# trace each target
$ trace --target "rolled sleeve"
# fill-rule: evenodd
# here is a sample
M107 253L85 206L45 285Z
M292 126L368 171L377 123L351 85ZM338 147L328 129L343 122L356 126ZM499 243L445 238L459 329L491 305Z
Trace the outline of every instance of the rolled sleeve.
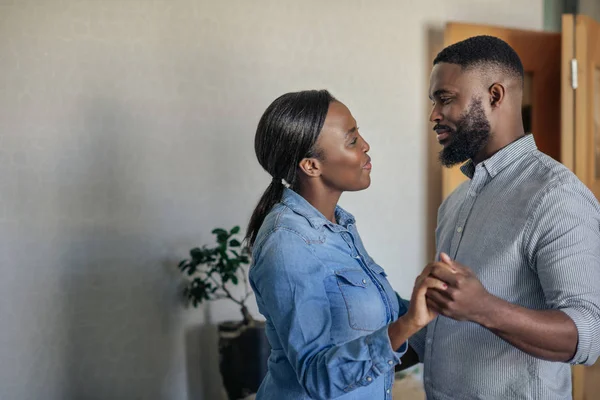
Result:
M600 213L597 201L587 188L572 183L560 185L548 192L541 202L536 212L536 218L529 230L530 242L527 250L531 257L531 263L536 269L549 308L562 311L572 319L578 331L578 340L576 352L570 363L590 365L594 363L600 354Z
M594 314L585 308L580 309L570 308L566 308L561 310L572 319L578 331L578 341L576 353L568 363L575 364L593 365L598 356L597 343L593 343L598 340L598 313ZM596 323L591 323L591 321L596 321Z

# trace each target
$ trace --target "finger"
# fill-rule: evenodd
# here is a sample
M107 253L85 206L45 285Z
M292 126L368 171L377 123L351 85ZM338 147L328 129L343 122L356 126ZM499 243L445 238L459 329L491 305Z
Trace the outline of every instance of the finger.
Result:
M422 300L427 300L427 294L431 291L435 290L439 290L443 291L449 286L445 284L447 283L431 277L427 277L421 284L421 285L416 288L413 293L413 300L417 301Z
M432 293L436 292L442 296L448 301L454 301L454 300L450 292L450 291L454 291L454 288L450 287L447 288L443 290L440 290L436 288L432 288L428 290L427 295L427 296L431 296L433 294Z
M452 271L456 271L456 267L454 266L452 266L442 261L435 261L437 262L433 262L428 265L430 271L437 268L444 268L452 272ZM422 272L423 273L425 270Z
M426 294L426 298L436 304L440 309L444 309L448 308L448 304L451 300L450 298L446 296L443 292L440 291L435 289L430 289L432 290L428 290Z
M441 261L449 266L450 266L451 270L456 271L456 266L455 268L454 262L446 253L442 252L440 255L440 259Z
M429 263L422 271L420 275L421 277L422 275L426 276L430 274L432 269L435 264L436 263Z
M438 263L432 268L431 272L431 276L432 276L445 282L452 286L455 286L457 281L457 273L452 271L448 265L443 263Z
M439 269L446 269L451 272L451 267L444 263L440 261L436 261L428 265L428 267L421 272L420 276L422 276L427 275L427 276L432 274L434 270Z
M446 283L430 276L424 279L419 285L415 287L414 292L414 299L425 298L426 293L430 289L435 289L444 290L448 287Z
M449 299L453 301L455 301L456 300L455 295L458 294L459 290L456 288L449 286L448 288L443 291L440 291L440 293Z
M441 252L440 255L440 259L441 261L446 263L450 265L452 264L452 260L448 255L447 253L443 252Z
M441 253L440 257L440 261L439 261L434 265L441 266L442 266L449 269L449 270L453 272L457 272L460 264L459 264L455 262L445 253Z
M432 300L428 298L426 298L426 304L429 310L434 311L434 312L439 314L441 311L441 310L437 303L436 303Z
M416 278L415 283L415 288L419 287L424 279L428 276L430 275L432 269L432 265L430 264L424 268L420 275Z
M441 290L445 290L449 287L448 286L445 282L431 276L429 276L425 278L421 284L421 287L436 289Z
M422 282L422 281L427 277L420 275L415 279L414 290L421 286Z

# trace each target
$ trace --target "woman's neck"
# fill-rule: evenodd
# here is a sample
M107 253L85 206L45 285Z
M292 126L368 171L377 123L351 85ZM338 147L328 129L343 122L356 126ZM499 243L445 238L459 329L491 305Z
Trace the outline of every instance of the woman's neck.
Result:
M335 210L342 192L329 189L320 185L310 185L302 185L299 190L299 194L321 213L330 221L336 224Z

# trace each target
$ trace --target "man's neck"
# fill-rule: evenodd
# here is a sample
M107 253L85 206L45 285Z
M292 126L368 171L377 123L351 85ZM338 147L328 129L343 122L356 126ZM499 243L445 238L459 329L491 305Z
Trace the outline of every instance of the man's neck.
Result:
M521 124L521 129L514 130L509 135L508 133L500 134L491 133L489 142L486 145L476 156L472 158L473 164L478 164L488 159L498 152L512 143L520 139L526 135L523 128Z

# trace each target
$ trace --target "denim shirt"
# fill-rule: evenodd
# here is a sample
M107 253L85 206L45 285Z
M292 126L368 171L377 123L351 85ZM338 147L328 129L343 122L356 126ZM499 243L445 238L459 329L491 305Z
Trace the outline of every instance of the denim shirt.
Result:
M392 349L387 330L388 325L406 312L406 306L399 299L387 280L385 272L366 252L355 225L354 217L338 206L335 213L338 225L329 221L303 198L289 189L285 189L282 201L276 205L267 216L259 232L253 248L253 264L250 270L250 283L255 293L259 309L266 319L266 334L272 349L268 363L268 372L257 394L257 400L306 399L391 399L395 365L400 364L400 357L406 352L407 342L396 351Z

